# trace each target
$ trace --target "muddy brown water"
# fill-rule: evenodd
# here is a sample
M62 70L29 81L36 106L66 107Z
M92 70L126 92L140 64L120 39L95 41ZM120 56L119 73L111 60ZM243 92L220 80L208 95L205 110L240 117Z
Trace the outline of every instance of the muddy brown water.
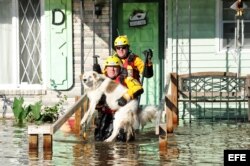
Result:
M174 133L168 135L168 148L166 151L160 152L158 146L158 136L154 135L153 127L148 128L136 136L136 140L134 142L126 143L121 143L117 142L113 143L94 142L90 134L88 141L83 141L80 137L70 133L66 133L62 131L58 131L53 137L53 153L48 155L43 153L41 145L39 147L39 154L31 154L28 150L28 142L27 127L22 128L15 126L14 121L0 119L0 162L2 166L25 165L46 165L50 166L87 165L122 165L126 166L131 165L202 165L223 165L223 155L225 149L250 149L250 123L239 123L235 124L221 123L192 122L191 124L184 121L180 122L179 126L175 129Z

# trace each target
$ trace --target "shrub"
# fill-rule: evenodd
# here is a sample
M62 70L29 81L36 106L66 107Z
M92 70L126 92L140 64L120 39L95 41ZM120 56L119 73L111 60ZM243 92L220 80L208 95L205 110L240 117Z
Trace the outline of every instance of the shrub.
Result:
M47 123L52 123L56 121L58 118L60 109L63 104L67 99L67 98L68 97L64 96L60 98L59 102L52 106L43 106L41 101L39 101L34 104L30 104L27 106L24 105L24 101L23 97L16 98L15 96L14 101L12 109L16 120L19 125L23 125L26 122L39 124L49 122Z

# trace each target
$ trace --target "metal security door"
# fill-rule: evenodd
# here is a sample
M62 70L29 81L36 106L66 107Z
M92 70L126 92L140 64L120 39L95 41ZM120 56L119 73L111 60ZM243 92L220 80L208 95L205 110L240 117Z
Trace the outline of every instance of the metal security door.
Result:
M139 103L143 105L148 104L159 104L161 96L161 87L164 80L162 75L162 71L160 71L161 67L159 51L159 16L158 12L159 4L157 3L122 3L118 8L118 30L121 35L127 35L129 39L132 51L140 56L144 61L144 55L141 53L145 50L149 48L153 50L154 57L153 58L154 70L154 74L153 78L148 79L144 79L144 85L143 83L144 93L141 98L141 103ZM145 19L140 19L141 16L136 17L137 12L142 13L142 17L145 16Z

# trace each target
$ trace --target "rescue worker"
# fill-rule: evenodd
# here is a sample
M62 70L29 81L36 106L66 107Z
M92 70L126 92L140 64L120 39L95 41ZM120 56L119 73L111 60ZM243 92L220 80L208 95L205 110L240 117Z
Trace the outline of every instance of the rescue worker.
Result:
M144 64L143 60L137 55L132 52L129 48L130 46L128 38L124 35L125 36L119 36L115 39L114 44L114 45L116 52L113 56L114 57L119 57L122 63L121 66L122 66L119 70L119 77L113 78L111 78L117 81L119 80L119 82L128 87L129 90L127 94L124 94L118 101L119 106L124 106L131 98L135 98L139 96L139 95L143 93L143 90L141 91L136 92L136 90L133 90L135 80L137 80L136 82L140 84L140 74L142 74L142 77L151 78L153 75L153 67L152 62L151 60L153 55L151 50L148 55L146 60L146 64ZM93 70L99 72L97 73L102 73L100 69L100 65L98 64L94 64L93 69ZM110 77L107 72L109 70L107 70L103 72L107 75L106 76ZM99 123L105 127L106 123ZM106 65L109 64L108 60L107 62L106 60ZM104 68L109 67L104 65L104 66L106 67ZM132 81L127 81L130 80ZM118 134L121 135L123 134Z
M152 62L151 60L153 55L152 52L149 53L147 58L145 62L147 63L145 65L143 61L138 55L137 55L133 53L130 49L130 45L127 36L123 35L117 37L114 42L114 45L116 52L113 56L116 56L120 58L122 62L122 72L121 76L125 77L126 78L129 70L132 68L132 77L136 79L136 80L140 82L140 75L141 73L142 77L151 78L153 75L153 67ZM126 104L128 101L128 99L126 98L121 98L118 103L122 106Z
M116 56L109 56L104 63L104 67L103 74L115 81L116 83L120 83L127 87L128 91L124 94L123 95L122 99L123 98L127 101L131 100L136 98L143 93L143 89L141 84L135 79L132 77L128 75L124 78L121 74L122 67L122 63L120 59ZM116 110L112 110L106 105L105 100L106 100L104 94L97 107L98 110L100 114L100 119L97 120L97 127L95 131L95 140L101 141L104 140L110 136L112 132L113 128L113 123L112 125L113 119L113 114ZM126 134L124 130L120 130L120 132L116 139L119 141L126 141ZM120 98L117 102L119 103ZM132 74L131 71L130 74Z

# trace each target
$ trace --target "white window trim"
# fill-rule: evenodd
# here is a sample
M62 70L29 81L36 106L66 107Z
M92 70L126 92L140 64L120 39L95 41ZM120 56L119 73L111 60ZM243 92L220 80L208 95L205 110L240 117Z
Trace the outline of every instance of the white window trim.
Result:
M45 24L46 20L45 13L45 0L40 0L41 2L41 53L42 57L45 57L43 58L42 59L42 63L41 61L42 66L42 70L41 68L42 73L43 85L42 84L43 89L46 89L47 78L46 75L47 72L46 67L46 58L45 50L46 40L45 35L46 35L45 31L46 27Z
M19 32L18 23L18 0L12 0L12 9L17 9L17 10L12 10L12 15L13 15L12 19L12 23L13 35L12 41L17 41L12 43L16 46L13 47L13 53L12 55L13 59L17 59L18 60L12 63L16 63L13 66L16 68L13 71L12 76L15 78L13 79L16 84L18 83L19 77L19 72L18 68L19 56L17 56L19 53L19 34L18 36ZM16 75L17 73L17 77Z
M46 81L47 83L46 76L46 58L42 58L42 63L41 61L42 68L42 72L43 84L27 84L23 83L19 84L19 74L20 76L19 69L19 60L20 60L18 55L19 53L19 34L18 13L18 0L12 0L12 11L12 25L13 35L12 40L17 42L13 42L12 46L13 50L13 59L16 59L13 66L15 67L12 74L14 78L14 83L12 84L0 84L0 94L45 94L46 92ZM40 0L41 4L41 55L45 55L45 34L45 14L44 9L45 9L44 5L45 1L44 0ZM44 57L46 56L41 56Z
M227 53L227 48L223 48L223 22L222 17L223 13L221 12L224 12L220 9L222 9L222 0L218 0L217 2L216 0L216 17L217 15L215 22L216 20L216 34L217 38L216 36L217 53L220 54L225 54L226 51ZM242 48L241 53L248 53L250 52L250 48ZM233 47L229 48L230 51L234 51L235 49L235 47Z

